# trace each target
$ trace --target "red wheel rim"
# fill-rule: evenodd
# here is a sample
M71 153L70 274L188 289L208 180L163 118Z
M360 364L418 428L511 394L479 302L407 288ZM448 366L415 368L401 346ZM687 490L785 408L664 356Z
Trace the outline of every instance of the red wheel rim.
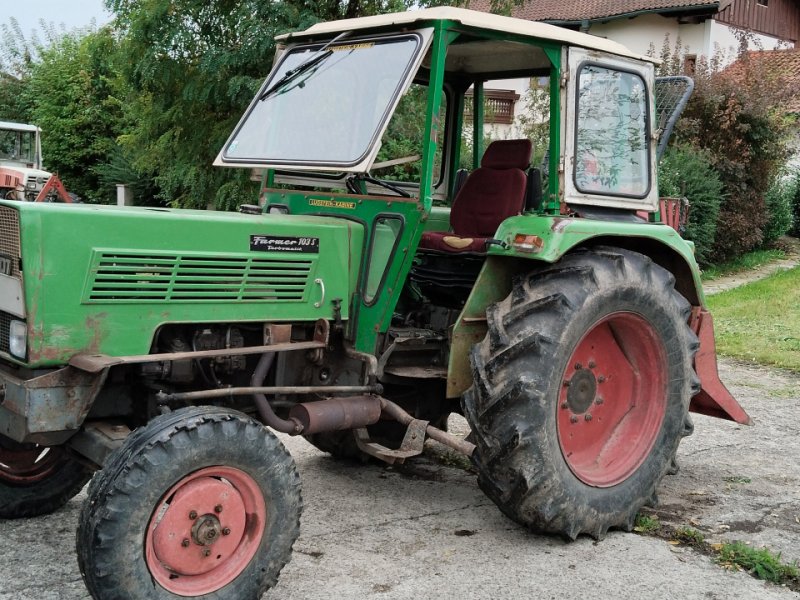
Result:
M18 449L11 449L0 446L0 481L16 485L29 485L45 479L53 474L60 467L64 452L59 449L44 447L36 445L20 445Z
M583 482L594 487L611 487L627 479L640 467L652 450L663 422L667 404L667 363L665 349L658 334L650 323L636 313L618 312L607 316L594 324L578 343L569 360L562 378L557 409L557 424L558 438L562 453L570 469Z
M240 575L255 555L262 541L266 519L266 507L262 492L253 478L237 468L219 466L202 469L182 479L165 494L157 504L147 528L145 544L145 559L153 578L166 590L179 596L199 596L219 590Z

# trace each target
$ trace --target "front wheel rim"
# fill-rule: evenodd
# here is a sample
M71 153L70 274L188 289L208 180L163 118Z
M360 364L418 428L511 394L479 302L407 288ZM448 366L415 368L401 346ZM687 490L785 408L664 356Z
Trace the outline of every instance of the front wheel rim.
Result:
M43 447L36 445L24 446L20 445L17 449L6 448L0 445L0 481L13 485L24 486L36 483L48 478L56 472L62 465L64 454L62 450L58 448Z
M565 461L575 476L585 484L596 487L610 487L625 481L642 465L653 449L662 426L668 402L668 367L665 348L654 326L639 314L628 312L615 312L598 321L585 333L571 354L561 379L556 420L559 444Z
M180 596L199 596L217 591L238 577L253 559L263 539L267 515L266 503L260 487L250 475L233 467L216 466L202 469L183 478L160 499L148 524L145 542L145 559L149 570L155 580L166 590Z

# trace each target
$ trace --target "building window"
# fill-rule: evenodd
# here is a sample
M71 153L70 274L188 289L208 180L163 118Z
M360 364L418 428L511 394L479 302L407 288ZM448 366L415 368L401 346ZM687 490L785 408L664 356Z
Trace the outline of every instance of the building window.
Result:
M521 96L512 90L506 90L486 89L484 92L484 124L512 124L514 120L515 110L515 105ZM464 118L472 121L473 113L472 91L468 91L465 97L465 107Z

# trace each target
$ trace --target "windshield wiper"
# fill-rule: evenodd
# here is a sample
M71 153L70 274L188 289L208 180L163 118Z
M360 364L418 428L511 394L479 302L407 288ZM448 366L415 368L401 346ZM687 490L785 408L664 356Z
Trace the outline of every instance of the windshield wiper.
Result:
M333 44L350 35L351 31L346 31L341 33L320 48L308 59L296 67L288 71L276 82L263 92L259 98L260 101L264 101L270 97L278 90L301 74L328 58L334 52L328 48Z

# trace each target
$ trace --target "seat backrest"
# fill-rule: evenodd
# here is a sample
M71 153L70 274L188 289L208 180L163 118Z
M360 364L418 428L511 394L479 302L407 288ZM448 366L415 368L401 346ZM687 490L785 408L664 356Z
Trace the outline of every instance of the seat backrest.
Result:
M482 158L480 167L471 173L455 198L450 216L450 223L454 233L463 236L476 236L487 237L493 235L502 221L507 218L522 212L525 196L527 179L524 170L529 166L532 149L530 140L525 139L494 141L487 148Z

